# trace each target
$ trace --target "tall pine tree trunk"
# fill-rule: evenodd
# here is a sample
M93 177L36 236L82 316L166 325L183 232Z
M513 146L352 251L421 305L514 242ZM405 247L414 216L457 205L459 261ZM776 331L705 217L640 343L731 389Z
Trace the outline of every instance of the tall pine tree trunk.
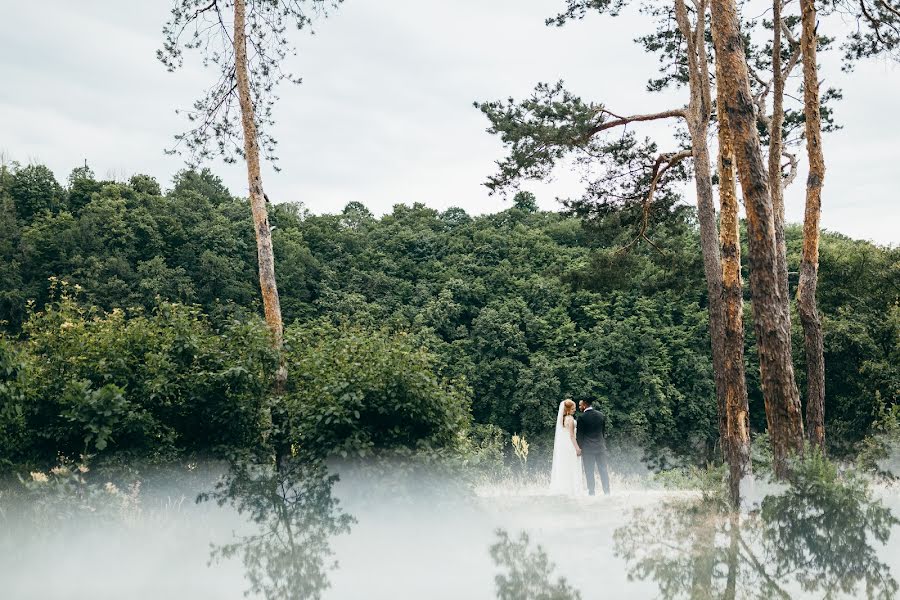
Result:
M244 137L244 149L247 168L250 202L257 244L259 278L265 318L270 331L273 346L279 353L279 366L275 374L274 391L276 396L283 392L287 378L287 371L282 351L283 343L283 324L275 273L273 245L261 179L259 149L253 101L251 95L248 73L247 47L245 24L245 0L235 0L234 11L234 29L235 71L240 104ZM274 448L276 468L281 469L285 458L289 455L290 448L285 435L284 419L281 411L272 411L268 416L272 423L272 444Z
M744 397L743 422L747 419L742 340L741 336L737 359L733 356L734 348L729 346L728 333L729 325L723 287L723 270L711 176L711 164L707 140L712 107L705 39L705 1L695 27L691 27L684 0L676 0L676 20L687 45L690 97L687 115L694 165L701 248L708 294L710 330L718 409L720 438L725 458L729 465L729 486L732 503L738 507L740 503L740 483L747 471L749 451L742 457L740 439L735 439L733 411L736 397ZM738 279L740 266L738 257Z
M719 432L723 452L727 461L731 458L730 439L728 432L728 399L734 390L734 382L729 379L726 343L725 307L723 297L723 274L719 244L719 238L711 179L711 167L707 139L709 123L708 117L695 120L694 115L689 115L692 143L692 157L694 164L701 251L707 288L709 325L719 421ZM739 489L740 477L733 484Z
M724 306L722 296L722 274L715 206L713 196L710 159L707 138L711 112L708 74L704 76L707 63L704 44L697 45L697 36L702 31L691 27L686 6L683 0L675 0L677 24L687 46L690 97L686 117L691 140L691 150L694 166L701 251L707 288L709 324L714 376L717 401L720 438L724 453L728 457L727 442L726 400L727 396L725 373L724 320ZM697 23L706 24L701 18Z
M760 363L762 389L765 400L768 428L772 440L775 473L782 478L787 472L787 460L791 452L803 450L803 426L799 395L794 377L791 355L787 299L782 296L778 273L778 250L775 235L775 217L757 127L745 53L735 0L712 0L711 8L716 56L727 76L718 82L723 102L721 109L725 114L733 136L736 164L744 196L748 228L751 297Z
M256 122L247 69L248 67L245 25L245 0L235 0L234 9L234 32L235 70L242 120L244 139L244 149L247 168L250 202L257 244L259 278L262 296L265 318L272 335L273 345L278 349L282 348L283 325L275 274L273 247L260 171L260 161ZM285 375L282 367L279 371L279 380Z
M773 43L772 56L773 110L770 126L770 140L768 166L769 176L769 187L771 192L775 223L775 234L778 253L778 274L782 297L789 303L788 271L786 257L786 244L784 231L785 211L781 163L783 144L784 100L785 77L782 71L782 61L781 57L782 19L781 15L783 0L773 0ZM788 318L790 318L790 311L788 307Z
M801 48L804 82L804 108L806 120L806 143L810 173L807 178L803 244L798 291L798 308L804 332L805 351L807 366L807 391L806 424L810 442L824 451L825 440L824 417L824 377L823 336L821 322L817 309L816 296L820 229L821 190L825 174L825 166L822 148L817 62L816 10L814 0L801 0L801 19L802 23Z
M750 452L749 413L744 364L743 296L741 266L741 252L739 226L739 208L736 189L733 141L725 113L721 108L724 104L722 85L717 87L719 156L718 166L720 210L720 239L722 259L725 330L724 336L725 358L724 372L727 383L726 414L726 432L727 444L723 444L729 469L730 495L734 506L740 506L740 483L750 470ZM720 81L727 76L716 61L716 80Z

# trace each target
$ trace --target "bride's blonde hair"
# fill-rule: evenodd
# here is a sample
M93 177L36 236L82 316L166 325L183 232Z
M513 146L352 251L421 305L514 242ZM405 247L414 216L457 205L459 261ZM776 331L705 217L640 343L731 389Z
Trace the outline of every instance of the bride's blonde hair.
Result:
M565 417L569 415L574 413L575 409L575 402L570 399L565 399L563 403L564 407L563 414L561 418L561 425L564 425Z

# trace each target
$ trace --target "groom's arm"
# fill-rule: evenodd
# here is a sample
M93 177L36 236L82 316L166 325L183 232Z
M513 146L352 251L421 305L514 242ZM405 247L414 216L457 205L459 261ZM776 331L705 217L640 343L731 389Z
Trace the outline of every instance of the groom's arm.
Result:
M584 434L583 427L581 426L577 426L576 429L576 443L578 444L579 448L582 447L583 440Z

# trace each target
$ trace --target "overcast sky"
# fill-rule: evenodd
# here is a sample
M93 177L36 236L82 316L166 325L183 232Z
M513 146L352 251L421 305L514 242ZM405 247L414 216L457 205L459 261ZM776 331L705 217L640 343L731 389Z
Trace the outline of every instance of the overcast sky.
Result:
M272 201L301 201L313 212L337 212L349 201L360 201L379 215L398 203L421 202L438 209L459 205L473 214L502 210L506 201L488 195L482 184L503 152L499 141L485 132L486 120L472 105L472 101L526 96L537 82L565 79L569 88L587 100L602 101L617 113L636 113L684 105L684 93L647 94L643 87L656 62L631 41L636 35L647 32L647 23L632 15L617 19L593 17L560 29L543 26L544 19L561 11L565 0L347 0L337 13L317 26L316 36L297 35L299 52L293 67L305 78L301 87L284 86L276 112L281 172L265 171L265 186ZM34 3L5 0L0 25L0 149L8 159L49 164L60 180L86 159L99 176L127 177L139 171L155 176L165 188L184 159L162 154L185 124L174 109L189 107L212 77L194 63L172 75L154 58L171 2L164 0L46 0ZM900 94L900 66L872 60L848 75L826 64L825 83L844 88L844 99L836 108L843 130L825 137L827 172L822 218L823 227L886 244L900 244L900 205L897 201L897 151L900 144L900 121L892 117ZM543 208L558 209L555 198L578 194L578 180L563 170L553 183L531 186ZM245 194L246 182L243 166L218 163L210 165L236 194ZM788 221L802 221L804 170L788 192Z

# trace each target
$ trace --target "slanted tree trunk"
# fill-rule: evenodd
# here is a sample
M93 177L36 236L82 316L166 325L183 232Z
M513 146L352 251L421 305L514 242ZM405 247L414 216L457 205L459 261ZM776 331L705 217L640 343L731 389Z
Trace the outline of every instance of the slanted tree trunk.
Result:
M741 268L741 252L739 226L739 208L736 189L733 142L726 115L722 109L724 105L723 90L720 84L717 89L719 156L720 242L722 255L723 289L725 320L724 344L725 348L726 408L726 433L727 443L723 443L729 470L729 484L732 503L737 508L740 503L740 483L750 470L749 410L744 365L743 294ZM727 77L718 60L716 66L716 80L720 81Z
M798 291L798 307L804 334L807 374L806 424L810 443L824 450L825 437L824 422L824 380L823 333L816 302L817 277L819 253L821 191L825 174L825 166L822 147L817 60L816 10L814 0L801 0L801 19L802 25L801 44L804 84L804 108L806 120L806 143L809 166L809 173L807 178L803 244Z
M729 75L719 82L723 104L720 110L725 114L733 137L737 169L744 195L748 229L751 297L760 363L762 389L764 394L768 427L773 446L775 472L780 478L786 475L788 458L791 452L801 450L803 445L803 426L799 395L793 373L786 298L782 297L778 274L778 250L776 241L774 212L758 133L744 47L735 0L712 0L711 5L716 60L722 62L722 70Z
M234 30L235 72L241 112L244 142L244 151L247 168L250 202L257 244L259 278L262 295L265 319L271 332L273 344L278 350L282 347L283 333L283 325L275 274L272 240L260 173L260 163L257 128L247 69L247 47L245 27L245 0L234 0ZM287 374L282 366L279 370L278 382L282 383Z
M769 180L775 223L775 234L777 249L779 283L784 301L789 304L788 271L786 257L786 246L784 230L785 213L781 162L783 146L784 99L785 77L783 72L781 55L782 47L782 0L773 0L773 36L772 59L773 109L770 125L770 139L768 163ZM790 320L789 307L787 314Z

